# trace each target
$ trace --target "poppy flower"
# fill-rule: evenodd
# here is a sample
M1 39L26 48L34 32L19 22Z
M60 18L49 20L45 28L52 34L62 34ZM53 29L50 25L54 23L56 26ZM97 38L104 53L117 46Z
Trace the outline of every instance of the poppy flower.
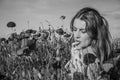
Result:
M12 21L11 21L7 23L7 27L10 28L16 27L16 23Z
M5 38L1 38L0 41L3 42L1 41L6 41L6 39Z
M56 30L56 33L60 35L63 35L65 33L62 28L60 28Z
M91 53L88 53L84 56L83 61L86 65L88 65L95 62L96 56Z
M41 34L42 39L45 39L45 41L48 37L49 36L49 32L45 31L44 30Z
M66 18L63 14L60 18L60 19L64 20Z
M64 37L68 38L69 37L72 35L67 33L65 35L64 33Z
M17 38L17 33L13 33L10 35L14 38Z
M38 31L31 29L29 29L24 32L28 33L36 33Z
M9 36L8 40L11 41L13 41L15 39L11 36Z
M52 64L52 65L55 70L60 69L61 69L61 61L54 61L56 62Z
M42 35L39 33L35 35L38 37L40 37Z
M19 35L21 39L23 39L25 35L25 32L21 32L20 35Z
M24 38L29 38L30 36L30 34L29 33L25 33Z
M15 38L17 38L17 40L22 40L21 36L19 35Z

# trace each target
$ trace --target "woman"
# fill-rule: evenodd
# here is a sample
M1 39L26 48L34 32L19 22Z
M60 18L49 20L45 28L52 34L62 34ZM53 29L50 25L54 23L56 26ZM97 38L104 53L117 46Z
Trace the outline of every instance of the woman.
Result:
M72 79L74 78L74 74L79 72L79 75L81 75L82 80L98 80L102 77L101 72L104 70L102 65L103 65L106 60L108 59L111 52L111 35L109 31L109 28L108 23L104 17L96 10L94 8L86 7L77 12L77 13L73 18L71 21L71 23L70 28L73 33L74 39L74 43L72 43L71 55L71 59L70 60L65 66L66 69L70 70L70 75Z

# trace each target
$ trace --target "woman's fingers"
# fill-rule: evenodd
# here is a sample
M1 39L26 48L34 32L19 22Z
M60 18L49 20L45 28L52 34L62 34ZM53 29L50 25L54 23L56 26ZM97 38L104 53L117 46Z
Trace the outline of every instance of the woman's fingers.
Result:
M80 42L74 42L72 45L72 49L75 50L80 50L81 48Z
M79 42L75 42L71 44L73 45L72 46L71 53L75 53L80 51L79 50L81 49L81 46Z
M72 43L72 46L73 48L79 45L81 43L77 42L73 42L75 43Z

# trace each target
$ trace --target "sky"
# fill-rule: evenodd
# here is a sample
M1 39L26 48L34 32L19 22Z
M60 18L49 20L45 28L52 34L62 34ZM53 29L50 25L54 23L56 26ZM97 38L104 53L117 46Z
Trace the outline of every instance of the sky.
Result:
M69 30L69 25L72 18L76 13L78 11L84 7L92 7L98 10L108 21L110 27L110 31L113 38L118 38L120 33L120 0L0 0L0 37L9 36L9 34L13 32L10 28L7 27L7 23L11 21L15 22L16 23L16 27L15 28L18 33L24 30L29 29L33 29L37 30L40 28L38 27L44 25L44 28L48 28L48 24L46 21L46 20L55 28L57 28L61 26L61 24L64 24L64 27ZM60 19L60 16L62 16L62 15L66 16L66 18L63 23Z

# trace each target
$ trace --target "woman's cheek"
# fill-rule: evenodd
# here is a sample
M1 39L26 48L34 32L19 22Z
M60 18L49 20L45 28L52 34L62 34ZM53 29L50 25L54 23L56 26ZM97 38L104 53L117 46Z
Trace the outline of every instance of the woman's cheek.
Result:
M81 44L80 45L82 48L85 47L89 46L90 42L89 40L82 40Z

